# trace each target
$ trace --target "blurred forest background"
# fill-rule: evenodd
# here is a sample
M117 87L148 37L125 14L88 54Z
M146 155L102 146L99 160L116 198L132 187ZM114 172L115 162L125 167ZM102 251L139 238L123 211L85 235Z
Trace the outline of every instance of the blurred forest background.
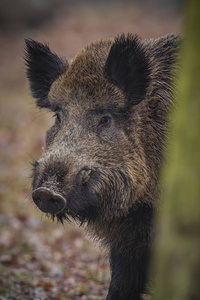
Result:
M106 252L84 235L82 230L75 225L67 224L63 226L49 221L37 210L31 201L31 181L29 177L31 172L30 162L40 156L46 129L53 123L52 114L37 110L31 96L25 74L25 68L23 60L24 38L30 38L43 42L48 42L52 50L71 58L91 41L113 37L121 33L136 33L143 38L154 38L171 33L178 33L182 31L182 24L181 0L124 1L98 1L62 0L0 0L0 7L0 171L0 300L8 299L35 300L56 299L60 300L85 299L104 299L107 292L110 277Z

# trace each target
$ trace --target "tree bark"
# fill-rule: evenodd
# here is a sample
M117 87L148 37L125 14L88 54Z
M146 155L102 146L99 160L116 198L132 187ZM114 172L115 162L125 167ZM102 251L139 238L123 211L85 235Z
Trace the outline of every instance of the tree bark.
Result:
M177 95L175 98L175 108L170 115L170 125L172 134L168 142L167 155L168 158L163 170L163 188L161 208L158 213L157 220L158 233L155 244L156 248L151 270L156 279L155 287L153 293L152 300L195 300L200 299L200 0L188 0L186 6L184 38L181 53L181 71L176 82L177 90Z

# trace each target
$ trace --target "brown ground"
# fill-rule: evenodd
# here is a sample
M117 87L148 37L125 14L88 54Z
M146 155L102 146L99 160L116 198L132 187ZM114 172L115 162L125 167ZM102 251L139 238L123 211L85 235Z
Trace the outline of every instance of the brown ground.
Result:
M88 43L98 39L112 37L122 32L138 33L143 38L160 36L168 33L180 31L180 18L171 17L167 15L157 15L133 6L112 7L103 7L82 6L78 8L66 8L51 24L47 24L38 30L28 30L21 32L0 32L0 55L1 59L0 68L0 125L0 145L1 149L0 158L0 176L1 180L0 195L0 299L40 300L53 299L59 300L80 299L104 299L109 282L109 272L108 263L105 252L83 235L83 230L67 223L63 226L51 223L31 204L29 175L30 171L29 162L40 156L45 131L52 122L51 114L35 109L34 102L30 95L24 73L24 67L22 58L23 54L24 38L29 37L42 41L48 41L53 50L65 54L68 58L72 57Z

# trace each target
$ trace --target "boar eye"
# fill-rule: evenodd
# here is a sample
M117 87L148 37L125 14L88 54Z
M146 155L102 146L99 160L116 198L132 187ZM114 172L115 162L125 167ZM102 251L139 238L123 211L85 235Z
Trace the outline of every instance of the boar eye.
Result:
M60 124L61 124L61 114L58 112L54 114L54 117L56 117L56 121Z
M105 126L109 126L111 122L111 117L109 116L103 116L100 121L98 125L98 128Z

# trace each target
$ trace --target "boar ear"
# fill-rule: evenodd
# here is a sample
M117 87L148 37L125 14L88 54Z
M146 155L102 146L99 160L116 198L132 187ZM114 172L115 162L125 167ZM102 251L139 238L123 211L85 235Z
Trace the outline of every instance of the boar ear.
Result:
M50 103L47 98L50 88L52 84L61 74L65 72L68 66L67 60L61 58L56 54L51 51L48 46L30 39L25 40L26 45L25 52L25 60L27 68L26 71L33 97L37 99L37 105L41 107L46 107L46 108L50 107Z
M147 57L146 57L144 48L138 37L130 34L126 36L123 34L116 38L110 50L105 66L104 73L108 80L113 84L120 88L130 102L135 105L139 103L145 96L146 92L149 82L149 65Z

